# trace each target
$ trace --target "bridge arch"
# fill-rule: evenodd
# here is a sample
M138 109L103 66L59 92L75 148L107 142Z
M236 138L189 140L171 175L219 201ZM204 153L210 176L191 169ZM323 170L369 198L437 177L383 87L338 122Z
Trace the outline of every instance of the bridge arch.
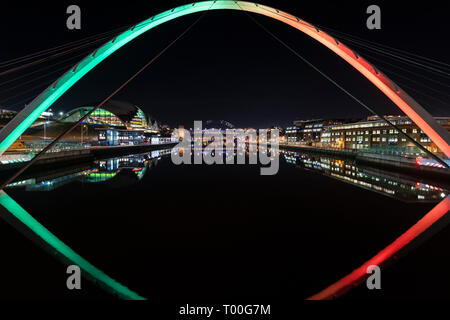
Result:
M260 14L277 20L287 24L301 31L324 45L351 65L369 80L404 112L440 148L446 156L450 158L450 133L446 130L417 102L378 69L351 49L315 26L290 14L264 5L244 1L215 0L193 3L177 7L154 16L135 25L97 49L69 70L39 95L10 121L0 132L0 155L4 153L36 119L79 80L91 70L117 50L147 31L152 29L161 24L186 15L203 11L224 9L245 11Z

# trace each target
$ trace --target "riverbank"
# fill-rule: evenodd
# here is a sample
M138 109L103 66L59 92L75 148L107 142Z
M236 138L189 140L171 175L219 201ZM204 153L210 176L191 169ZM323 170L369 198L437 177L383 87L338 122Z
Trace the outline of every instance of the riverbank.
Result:
M171 148L176 144L174 143L168 143L164 144L148 144L125 146L92 147L88 149L64 151L46 154L28 169L27 172L32 173L41 170L60 168L77 164L81 164L112 157L149 152L155 150ZM21 167L26 164L29 160L25 161L12 162L0 165L0 176L6 176L12 174Z
M331 155L335 157L340 157L353 160L359 163L381 168L388 170L388 171L401 172L418 175L422 177L437 179L446 179L450 178L450 170L436 167L417 165L415 158L406 157L373 153L355 150L337 149L327 149L315 147L298 145L280 145L280 149L289 151L311 153L316 154Z

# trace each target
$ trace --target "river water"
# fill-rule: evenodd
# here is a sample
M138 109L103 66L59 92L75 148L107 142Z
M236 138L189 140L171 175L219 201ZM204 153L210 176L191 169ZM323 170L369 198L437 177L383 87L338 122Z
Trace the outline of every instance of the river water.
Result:
M261 177L259 165L174 165L166 151L155 151L145 154L128 156L39 173L12 184L5 191L34 217L84 258L113 278L143 296L153 299L219 299L251 297L265 299L285 297L303 299L327 286L356 268L398 237L449 193L449 185L442 181L434 181L359 165L349 160L289 152L281 152L279 174ZM88 281L83 279L81 291L66 290L66 267L27 239L4 221L0 219L0 238L2 250L2 297L81 298L111 298L108 294ZM412 252L388 273L383 283L384 295L393 297L420 296L432 290L436 292L450 285L450 277L437 266L450 261L450 255L438 256L425 248ZM363 288L350 292L350 297L363 298L374 294ZM436 243L436 237L429 241L435 250L446 251L446 243ZM436 270L435 281L416 280L429 278L428 270ZM438 236L449 239L449 228L445 228ZM402 276L416 279L409 282Z

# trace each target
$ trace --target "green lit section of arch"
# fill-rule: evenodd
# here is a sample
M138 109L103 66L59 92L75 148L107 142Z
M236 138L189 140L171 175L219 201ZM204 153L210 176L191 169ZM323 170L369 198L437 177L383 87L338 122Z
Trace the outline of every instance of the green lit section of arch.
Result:
M144 298L121 284L110 277L83 258L53 234L35 219L31 215L9 196L4 191L0 191L0 204L10 212L13 216L27 227L44 241L49 246L60 254L72 264L77 265L86 273L91 277L102 284L110 292L116 294L121 298L137 300L143 300Z

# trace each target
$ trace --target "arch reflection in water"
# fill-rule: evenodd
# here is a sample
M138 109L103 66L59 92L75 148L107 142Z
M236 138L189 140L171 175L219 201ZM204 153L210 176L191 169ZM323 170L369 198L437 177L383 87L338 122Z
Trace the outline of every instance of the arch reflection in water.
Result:
M282 151L282 155L287 163L302 169L311 170L346 183L347 183L405 202L436 202L440 201L450 194L450 187L447 182L421 179L408 174L401 174L383 170L378 168L361 165L353 160L332 158L332 157L307 153L300 153L288 151Z
M158 164L158 160L162 157L170 154L170 149L165 150L158 150L142 154L130 155L114 158L96 161L90 165L79 166L75 168L67 168L50 172L40 172L29 178L24 180L12 182L7 188L24 187L26 191L51 191L69 183L75 182L88 183L102 183L105 187L118 188L126 187L140 181L150 169Z

